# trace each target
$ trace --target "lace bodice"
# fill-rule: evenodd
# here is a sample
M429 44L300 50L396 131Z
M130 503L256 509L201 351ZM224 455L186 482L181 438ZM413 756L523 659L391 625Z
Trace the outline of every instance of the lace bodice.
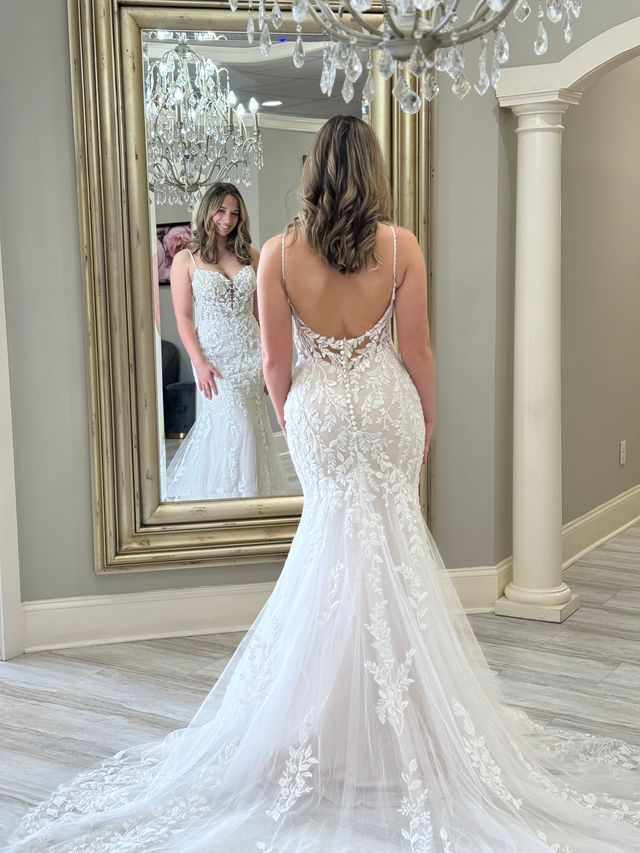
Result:
M254 296L256 288L256 276L252 267L248 265L240 269L230 280L220 272L197 267L193 272L192 287L196 332L204 354L222 373L224 377L235 384L246 384L247 380L261 382L259 326L253 314Z
M197 313L203 313L207 311L217 311L239 315L253 314L253 302L256 286L255 272L250 264L241 268L232 278L228 278L220 272L198 267L193 271L192 290Z
M290 303L294 323L296 349L300 359L319 359L325 362L352 367L361 360L364 355L385 345L391 346L390 322L393 310L395 288L390 302L382 317L368 330L356 337L346 338L338 338L320 335L304 323Z

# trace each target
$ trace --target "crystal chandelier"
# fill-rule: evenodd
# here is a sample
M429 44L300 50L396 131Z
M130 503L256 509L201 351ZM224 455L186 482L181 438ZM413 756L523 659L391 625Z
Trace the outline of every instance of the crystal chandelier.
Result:
M195 52L187 43L187 33L177 33L178 43L158 59L150 58L145 50L145 83L144 96L149 184L158 204L186 203L193 209L210 184L219 180L228 180L248 186L251 182L251 167L261 168L263 164L262 142L258 124L258 102L252 97L248 106L253 119L252 133L246 127L246 110L230 87L228 70ZM194 37L199 41L222 38L214 33L195 33ZM160 41L175 37L173 32L157 31L152 34Z
M384 79L390 79L398 71L392 93L404 112L414 114L437 95L440 86L439 79L446 75L450 78L452 91L459 98L465 97L473 87L480 95L498 84L502 65L509 60L509 48L505 28L509 13L521 24L531 16L533 6L537 13L537 27L533 47L537 55L543 55L548 49L546 22L562 23L564 39L569 44L573 34L574 19L579 18L583 0L479 0L464 19L460 10L461 0L342 0L336 3L328 0L292 0L292 14L297 26L297 38L293 55L293 64L300 69L305 59L301 24L308 15L321 27L326 38L320 87L324 94L331 96L338 70L345 72L340 93L347 104L354 96L354 86L366 68L368 72L362 91L363 102L368 106L374 97L375 86L372 74L375 51L379 51L376 68ZM267 56L271 45L270 26L278 30L284 18L277 0L272 0L268 19L265 0L257 0L257 25L261 52ZM481 43L477 77L472 83L465 69L464 45L477 40ZM255 38L254 0L248 0L247 38L251 44ZM376 29L363 13L368 11L379 11L383 18L382 28ZM232 11L238 10L239 0L228 0Z

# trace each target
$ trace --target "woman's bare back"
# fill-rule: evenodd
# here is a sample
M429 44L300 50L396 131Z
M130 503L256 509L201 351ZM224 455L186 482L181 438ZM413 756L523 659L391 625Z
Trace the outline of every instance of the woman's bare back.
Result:
M301 320L312 329L323 336L337 338L354 338L371 329L385 312L392 296L394 275L394 234L390 225L380 224L377 232L375 253L379 263L363 271L346 275L328 267L324 260L311 250L301 229L296 232L290 231L285 238L284 267L284 283L290 301Z

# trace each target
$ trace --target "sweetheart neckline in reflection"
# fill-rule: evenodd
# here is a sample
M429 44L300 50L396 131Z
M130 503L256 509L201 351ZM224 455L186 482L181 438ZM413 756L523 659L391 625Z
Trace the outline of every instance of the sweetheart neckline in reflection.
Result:
M248 269L253 269L251 265L249 264L242 267L230 278L220 271L216 270L212 270L205 268L196 267L194 273L201 272L209 273L220 276L224 280L231 283L243 272Z

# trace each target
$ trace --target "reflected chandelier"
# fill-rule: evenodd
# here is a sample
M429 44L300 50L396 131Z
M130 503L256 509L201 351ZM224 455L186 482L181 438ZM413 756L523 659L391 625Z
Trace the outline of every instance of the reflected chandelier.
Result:
M156 59L145 56L145 78L144 101L147 136L147 152L149 183L157 204L187 203L192 209L214 181L228 180L248 186L251 182L251 166L261 168L263 164L263 149L258 123L258 102L252 97L248 106L253 119L252 133L246 126L246 110L230 87L228 70L195 52L187 43L187 33L177 33L178 44ZM195 33L193 37L200 41L225 38L214 33ZM160 41L175 37L171 31L157 31L152 34Z
M374 96L373 52L378 50L377 68L383 79L390 79L396 70L409 73L417 82L410 86L411 77L403 73L398 74L392 93L403 111L410 114L417 113L425 101L430 102L439 92L438 73L446 74L452 79L452 90L457 97L464 98L473 86L465 70L464 44L480 40L479 72L473 87L480 95L498 84L501 67L509 59L509 46L505 32L507 16L512 12L516 21L523 23L537 7L537 29L533 48L538 56L545 54L549 45L545 21L563 24L564 39L568 44L572 37L574 20L580 16L583 0L480 0L464 19L460 13L461 0L376 0L340 0L336 4L325 0L293 0L292 13L298 33L293 55L293 64L300 69L304 61L304 48L302 40L302 22L308 15L320 26L326 37L320 88L328 97L332 92L338 70L345 71L341 97L348 103L354 97L354 85L366 67L368 72L362 91L363 102L369 106ZM273 0L268 21L265 0L258 0L257 26L261 51L265 56L269 53L271 42L269 25L278 30L284 20L277 0ZM249 0L247 38L251 44L255 38L254 0ZM383 15L382 29L374 28L362 13L377 9ZM239 0L228 0L232 12L238 10Z

